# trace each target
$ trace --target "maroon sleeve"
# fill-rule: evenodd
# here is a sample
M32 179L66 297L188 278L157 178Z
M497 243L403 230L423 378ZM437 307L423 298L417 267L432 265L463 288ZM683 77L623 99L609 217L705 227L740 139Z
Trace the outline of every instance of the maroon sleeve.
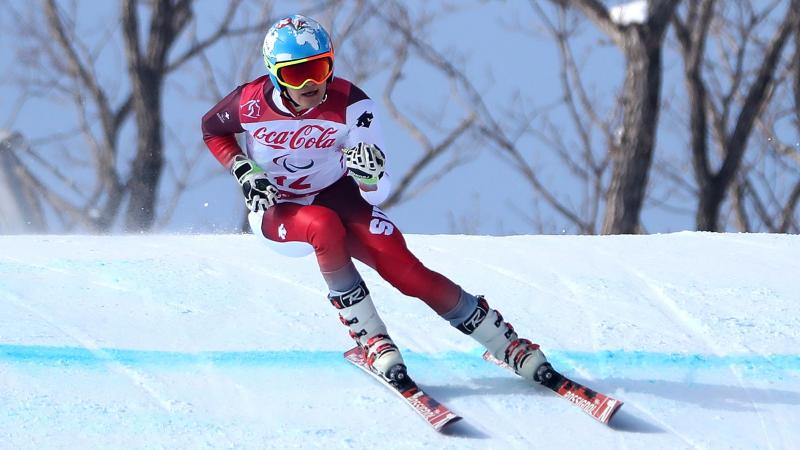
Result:
M245 131L242 126L239 117L240 97L243 86L239 86L217 104L202 117L202 124L203 140L211 152L222 165L229 169L235 156L243 153L234 135Z
M360 88L353 84L351 84L347 106L351 105L359 101L369 98Z

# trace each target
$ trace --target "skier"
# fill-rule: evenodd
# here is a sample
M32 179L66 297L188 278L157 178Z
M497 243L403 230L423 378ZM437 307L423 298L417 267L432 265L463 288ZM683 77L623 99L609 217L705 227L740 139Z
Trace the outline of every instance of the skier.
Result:
M352 257L371 267L403 294L421 299L450 324L471 337L524 378L540 381L536 370L549 365L538 345L519 337L510 324L480 296L474 296L444 276L425 267L408 249L402 233L376 205L388 195L389 185L385 169L385 147L379 130L382 120L369 96L345 79L334 77L334 49L328 33L314 20L297 14L278 21L266 33L262 51L268 74L236 88L202 118L203 139L214 156L230 171L242 188L254 232L280 248L299 244L313 249L323 278L330 291L328 297L358 345L364 350L369 368L392 384L408 378L403 358L375 308L368 289L352 261ZM246 150L242 151L234 135L245 132Z

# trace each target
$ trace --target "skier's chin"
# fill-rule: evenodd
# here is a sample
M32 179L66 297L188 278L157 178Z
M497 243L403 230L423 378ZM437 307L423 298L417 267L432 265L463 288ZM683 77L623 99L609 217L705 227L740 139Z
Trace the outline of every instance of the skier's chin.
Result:
M325 92L324 86L317 86L297 92L292 95L294 101L299 105L301 109L309 109L318 106L321 102L324 96Z

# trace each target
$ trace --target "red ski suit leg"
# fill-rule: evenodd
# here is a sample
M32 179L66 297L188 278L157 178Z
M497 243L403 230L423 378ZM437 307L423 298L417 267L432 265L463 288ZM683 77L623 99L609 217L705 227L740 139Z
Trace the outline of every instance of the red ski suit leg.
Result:
M269 239L276 242L306 242L313 246L318 262L321 271L330 273L339 270L349 263L350 257L346 242L346 231L342 222L336 212L326 207L312 204L307 206L291 203L281 203L269 209L264 213L261 226L263 234Z
M271 208L263 215L262 230L265 236L276 242L295 241L306 242L313 245L321 272L333 272L347 265L353 257L373 268L389 283L406 295L419 298L440 315L449 312L457 305L461 291L460 287L444 276L425 267L410 251L401 232L380 209L369 204L360 196L357 185L347 176L317 195L313 205L304 206L291 203L283 203Z

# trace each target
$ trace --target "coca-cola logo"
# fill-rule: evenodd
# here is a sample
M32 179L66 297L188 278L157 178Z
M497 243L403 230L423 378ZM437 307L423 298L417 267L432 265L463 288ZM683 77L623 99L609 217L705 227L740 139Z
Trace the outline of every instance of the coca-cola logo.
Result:
M258 128L253 134L254 139L261 143L274 149L284 150L313 149L325 149L333 147L336 140L333 136L337 130L332 127L325 127L318 125L306 125L295 131L271 131L265 127Z

